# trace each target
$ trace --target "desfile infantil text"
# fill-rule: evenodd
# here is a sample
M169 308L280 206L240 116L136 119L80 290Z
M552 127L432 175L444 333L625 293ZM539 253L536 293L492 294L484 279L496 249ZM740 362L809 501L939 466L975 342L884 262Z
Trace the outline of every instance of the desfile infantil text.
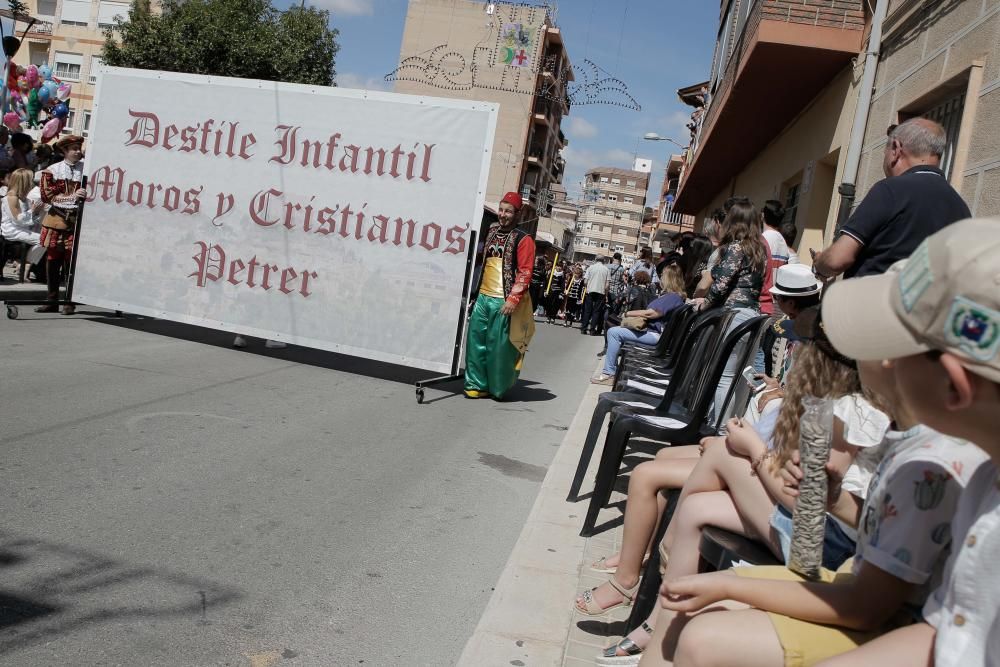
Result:
M257 191L246 205L246 217L258 226L281 228L332 237L465 256L467 224L446 229L433 222L422 223L402 217L371 213L366 202L360 205L316 203L316 196L291 202L282 190L270 186ZM434 144L416 143L413 148L364 146L347 143L339 132L322 141L304 136L301 126L277 125L274 129L276 139L268 162L283 166L296 166L313 170L354 174L403 182L409 181L430 182ZM241 130L239 122L208 120L181 127L163 122L156 113L129 109L132 124L125 132L125 146L160 152L186 153L238 161L254 160L259 145L255 134ZM93 170L88 182L88 201L99 200L121 206L162 210L182 215L201 215L204 201L215 207L212 223L216 226L237 207L236 197L227 191L206 196L204 186L179 187L143 180L130 180L125 170L106 164ZM199 288L218 281L266 291L276 287L280 293L308 297L319 272L305 268L280 267L254 256L248 259L228 256L220 245L198 241L195 245L195 269L189 276Z

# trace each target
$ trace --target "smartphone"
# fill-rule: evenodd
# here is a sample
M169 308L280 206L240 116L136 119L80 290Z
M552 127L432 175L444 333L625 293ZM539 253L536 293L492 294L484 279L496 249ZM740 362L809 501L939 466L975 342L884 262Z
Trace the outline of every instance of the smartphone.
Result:
M753 367L747 366L742 373L744 378L751 388L754 394L758 394L766 388L766 383L756 377L757 374Z

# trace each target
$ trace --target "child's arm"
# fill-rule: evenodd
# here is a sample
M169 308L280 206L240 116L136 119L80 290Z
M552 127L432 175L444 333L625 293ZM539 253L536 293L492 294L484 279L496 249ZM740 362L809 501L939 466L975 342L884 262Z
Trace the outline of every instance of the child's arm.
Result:
M693 612L720 601L729 599L746 604L761 610L776 613L814 623L833 625L856 630L868 631L879 628L903 605L912 589L912 585L864 562L857 576L844 578L844 583L803 583L735 576L727 571L684 577L664 583L661 589L661 603L665 608L680 612Z

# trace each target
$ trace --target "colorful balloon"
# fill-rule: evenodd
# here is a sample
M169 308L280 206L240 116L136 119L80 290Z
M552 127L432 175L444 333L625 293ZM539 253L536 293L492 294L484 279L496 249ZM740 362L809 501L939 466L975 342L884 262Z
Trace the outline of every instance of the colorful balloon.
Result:
M26 68L25 77L29 84L33 87L37 87L36 84L39 80L38 69L36 65L32 64Z
M46 105L50 99L50 93L48 88L42 86L37 89L37 96L39 101L42 105Z
M49 90L50 98L56 98L59 84L52 80L48 80L44 82L43 87L45 87Z
M40 105L38 101L38 92L36 89L32 89L29 94L26 109L27 107L28 120L29 126L33 128L38 126L38 114L40 110Z
M68 105L64 102L60 102L54 106L51 113L57 118L63 118L67 117L69 113L69 109Z
M32 89L24 76L18 78L17 84L19 89L24 92L27 92Z
M59 85L56 92L56 96L59 101L65 101L70 97L72 88L70 84L64 83Z
M63 126L63 120L59 118L52 118L46 122L42 130L42 143L47 143L59 134Z
M38 73L40 77L44 80L48 80L52 78L52 71L50 67L46 65L41 65L43 66L38 67Z
M3 123L10 131L16 132L21 130L21 120L19 115L13 111L8 111L3 117Z

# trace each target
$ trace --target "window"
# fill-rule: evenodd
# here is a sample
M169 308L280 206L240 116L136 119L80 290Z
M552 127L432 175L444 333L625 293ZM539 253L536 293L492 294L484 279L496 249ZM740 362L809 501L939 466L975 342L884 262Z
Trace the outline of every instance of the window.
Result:
M733 14L736 4L736 0L730 0L729 5L724 18L720 25L717 40L717 45L713 67L711 91L715 91L728 63L731 44L731 36L733 20Z
M86 138L89 134L89 127L91 122L92 112L90 111L83 111L83 126L81 134Z
M619 200L618 199L617 195L610 194L606 196L608 201L616 202Z
M632 188L638 187L637 186L637 182L634 180L628 180L627 183L627 187Z
M66 123L62 132L64 134L72 134L77 114L76 112L71 110L67 116Z
M630 196L626 196L623 201L627 204L631 204L634 203L634 198Z
M619 253L624 251L624 246L619 244L614 247L614 250Z
M97 56L92 56L90 62L89 79L89 83L93 84L96 83L97 78L97 74L102 64L101 58Z
M954 155L964 109L965 91L937 105L922 115L941 124L945 129L947 140L947 144L941 160L940 168L950 180L954 159Z
M620 212L615 212L614 217L616 218L614 219L620 220L623 218L623 214Z
M56 15L56 0L38 0L37 5L37 12L39 17L51 19Z
M48 49L44 50L29 50L29 64L33 64L37 67L41 67L43 65L48 65L49 59Z
M788 222L795 223L800 192L801 183L798 183L788 187L785 199L785 213L783 222Z
M99 4L98 25L102 27L113 26L115 17L127 18L128 10L128 4L109 2L101 0Z
M607 183L609 182L609 178L605 176L601 176L600 178L600 182L603 183Z
M575 227L576 231L580 232L584 230L584 226L583 223L577 223Z
M63 0L62 7L62 12L60 16L60 22L64 24L88 26L90 18L91 2L88 0Z
M58 78L73 81L79 81L83 57L81 54L56 52L55 57L55 74Z
M611 184L615 185L619 185L621 184L621 180L618 178L612 178L611 180Z

